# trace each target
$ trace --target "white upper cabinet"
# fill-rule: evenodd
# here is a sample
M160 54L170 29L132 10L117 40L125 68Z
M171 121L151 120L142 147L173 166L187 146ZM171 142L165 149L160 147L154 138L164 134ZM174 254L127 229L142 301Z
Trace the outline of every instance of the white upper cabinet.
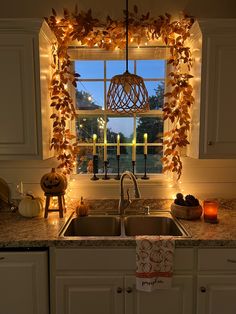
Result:
M49 89L51 54L51 42L53 38L48 26L43 20L7 20L0 20L0 67L1 71L0 98L0 160L35 159L43 159L51 157L51 153L49 149L50 137L51 133L50 126L50 108Z
M190 144L187 153L189 157L200 158L236 158L236 124L235 120L236 112L235 81L236 65L235 59L236 55L236 19L215 19L213 20L200 20L193 25L192 30L192 39L190 44L193 46L193 54L195 59L193 71L194 78L193 82L194 88L195 103L192 112L192 119L190 139Z

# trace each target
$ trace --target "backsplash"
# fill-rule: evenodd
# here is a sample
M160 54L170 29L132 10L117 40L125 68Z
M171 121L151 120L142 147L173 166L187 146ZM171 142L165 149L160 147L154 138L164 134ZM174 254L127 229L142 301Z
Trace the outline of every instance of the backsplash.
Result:
M161 179L154 181L143 182L144 180L137 179L143 199L172 199L176 193L181 192L185 195L192 194L200 199L211 198L232 199L236 197L236 160L201 160L190 158L184 158L184 163L183 167L184 171L180 181L176 185L171 182L162 182ZM43 197L44 195L39 183L42 176L58 164L55 159L49 159L44 161L0 161L0 177L4 179L9 185L11 192L11 198L16 199L20 197L16 190L16 186L22 181L24 186L24 191L31 191L38 196ZM119 182L112 180L105 182L101 180L94 182L82 176L71 181L71 190L70 197L74 199L79 199L81 195L88 199L119 199Z
M132 201L132 202L126 210L128 213L137 212L143 213L145 206L150 206L150 211L157 210L170 210L170 207L173 201L172 199L136 199ZM113 213L117 213L119 201L118 199L85 199L85 203L86 203L90 206L89 213L92 214L108 212ZM232 199L218 199L220 209L232 210L236 210L236 198ZM12 211L12 207L8 205L0 200L0 212ZM71 210L75 210L76 207L79 201L77 200L73 200L68 203L67 207ZM14 204L18 204L19 200L16 199L12 201ZM202 203L201 199L200 201L201 205Z

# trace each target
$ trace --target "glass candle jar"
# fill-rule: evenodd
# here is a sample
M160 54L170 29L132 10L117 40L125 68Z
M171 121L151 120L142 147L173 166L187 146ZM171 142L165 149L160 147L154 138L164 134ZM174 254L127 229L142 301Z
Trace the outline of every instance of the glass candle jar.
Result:
M203 202L204 214L204 221L211 223L218 223L217 215L218 213L218 209L219 205L217 201L213 200L206 200Z

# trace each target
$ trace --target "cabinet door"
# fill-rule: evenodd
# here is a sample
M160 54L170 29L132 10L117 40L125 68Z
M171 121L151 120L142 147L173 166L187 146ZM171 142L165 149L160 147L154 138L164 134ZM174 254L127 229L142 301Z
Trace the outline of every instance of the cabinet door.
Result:
M125 276L125 314L174 314L193 314L193 281L192 276L184 275L176 275L173 277L172 288L170 289L164 289L156 290L152 292L137 291L135 285L135 277L131 276Z
M24 34L0 33L0 60L1 76L0 93L1 97L0 104L1 111L0 120L0 153L1 159L25 158L27 156L31 156L38 155L37 134L37 123L36 121L37 115L36 111L34 61L34 48L33 35L29 34Z
M197 314L236 314L236 275L226 276L228 275L216 275L218 276L212 275L213 276L207 275L201 275L198 279L198 293L197 310Z
M8 253L4 252L0 252L0 314L45 314L49 313L48 293L47 252L12 252Z
M207 156L209 158L236 158L236 134L235 117L236 113L235 92L235 81L236 63L233 61L236 54L236 35L228 32L217 34L209 34L206 39L202 38L207 42L203 46L204 51L202 57L203 64L206 68L205 76L202 78L205 89L202 101L205 106L204 115L204 128L202 134L204 137L204 147L202 147L202 154ZM203 118L200 122L203 123Z
M93 275L89 276L71 275L56 275L56 309L55 313L60 314L123 314L123 278L119 276L105 276Z

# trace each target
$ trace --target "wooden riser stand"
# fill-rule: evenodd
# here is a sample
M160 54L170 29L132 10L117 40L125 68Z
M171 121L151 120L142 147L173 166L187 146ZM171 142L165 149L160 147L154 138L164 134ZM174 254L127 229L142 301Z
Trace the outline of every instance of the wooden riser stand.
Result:
M52 212L59 211L59 217L62 218L63 218L63 212L66 212L65 202L64 195L66 193L57 193L51 194L53 193L45 193L46 199L45 207L45 211L44 218L47 218L48 216L48 212ZM58 209L51 209L49 208L50 204L50 198L52 197L57 197L58 199Z

